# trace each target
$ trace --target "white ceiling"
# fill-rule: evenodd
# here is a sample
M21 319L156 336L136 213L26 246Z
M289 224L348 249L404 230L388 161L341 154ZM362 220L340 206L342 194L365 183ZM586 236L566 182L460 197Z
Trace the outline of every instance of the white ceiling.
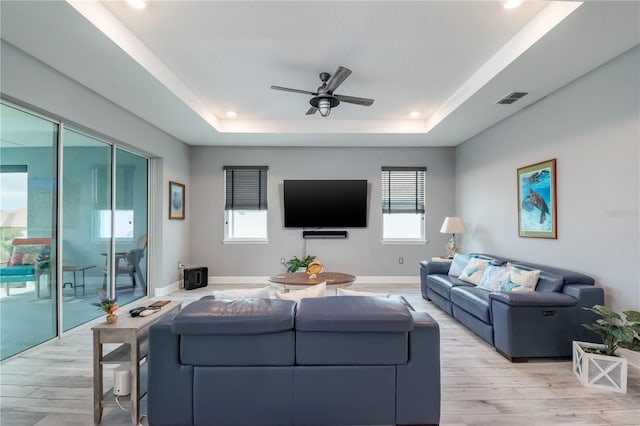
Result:
M514 10L505 10L500 1L282 1L150 1L144 10L133 9L125 1L56 1L35 2L1 1L1 38L190 145L357 146L454 146L542 98L580 76L640 43L640 2L589 1L585 2L531 1ZM328 117L306 116L310 96L271 90L271 84L315 92L321 71L333 73L339 65L354 71L335 93L376 99L371 107L341 103ZM512 91L530 92L526 97L512 105L496 105L496 101ZM231 109L239 114L234 120L225 116ZM417 119L408 118L411 110L421 113Z

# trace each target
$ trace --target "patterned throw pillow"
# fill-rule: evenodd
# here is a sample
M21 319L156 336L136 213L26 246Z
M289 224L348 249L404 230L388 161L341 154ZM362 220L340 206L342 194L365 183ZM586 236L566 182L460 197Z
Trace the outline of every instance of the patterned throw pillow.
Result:
M472 255L460 254L455 254L452 261L448 274L449 276L459 277L459 276L472 258Z
M363 291L358 291L340 288L337 288L336 293L337 296L369 296L387 298L391 295L388 293L379 293Z
M462 272L458 278L463 281L468 282L475 285L478 285L484 274L484 272L489 264L488 260L477 258L472 258Z
M38 257L43 253L49 251L50 253L50 246L46 245L34 245L27 244L23 245L17 245L13 247L13 252L7 266L15 265L30 264L34 264Z
M254 289L237 289L221 290L213 291L213 296L217 299L234 299L257 298L270 298L271 294L269 285L265 287Z
M506 267L502 266L497 266L489 264L482 277L477 287L484 289L488 291L496 291L500 290L502 275L503 277Z
M326 297L326 281L302 290L295 291L291 291L287 293L281 292L276 293L276 298L281 299L290 300L298 302L303 298L320 297Z
M508 263L505 271L500 280L501 284L500 287L500 291L509 292L520 292L535 291L536 286L539 279L540 270L534 270L530 271L518 268L510 263Z

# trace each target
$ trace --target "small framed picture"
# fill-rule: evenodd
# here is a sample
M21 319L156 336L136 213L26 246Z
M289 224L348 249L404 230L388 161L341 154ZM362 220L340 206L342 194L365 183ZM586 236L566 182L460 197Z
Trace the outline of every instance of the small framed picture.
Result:
M523 167L517 169L518 191L518 224L520 237L527 237L557 239L557 205L556 182L556 159L546 161Z
M185 185L175 182L169 181L169 219L184 220L185 218Z

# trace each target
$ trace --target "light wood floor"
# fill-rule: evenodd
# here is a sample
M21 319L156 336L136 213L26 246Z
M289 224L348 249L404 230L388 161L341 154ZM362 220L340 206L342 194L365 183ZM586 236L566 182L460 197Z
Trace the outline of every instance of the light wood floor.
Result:
M524 426L583 425L640 425L640 369L629 368L628 394L619 394L586 388L580 385L571 370L571 360L548 360L517 364L509 363L491 347L430 303L422 299L417 285L366 285L357 283L351 288L372 291L389 292L402 295L419 311L427 311L439 322L441 330L442 408L441 425L520 425ZM0 426L88 426L93 424L92 403L92 366L91 323L69 333L60 340L53 341L0 365ZM102 425L125 426L131 424L129 413L116 408L105 409ZM188 291L180 290L165 298L188 303L210 293L215 288L211 285L207 288ZM256 287L257 286L215 285L216 289ZM143 399L142 413L146 413L146 404ZM105 381L109 382L110 374L105 374ZM147 425L144 417L141 424Z

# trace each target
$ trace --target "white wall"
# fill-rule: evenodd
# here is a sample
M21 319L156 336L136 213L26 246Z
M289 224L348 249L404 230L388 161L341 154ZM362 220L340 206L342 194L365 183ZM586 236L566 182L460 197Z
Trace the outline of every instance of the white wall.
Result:
M151 182L154 191L150 205L152 220L155 224L150 233L150 248L156 267L150 270L149 284L151 288L163 287L178 280L177 261L189 259L189 220L182 221L168 220L168 181L172 180L189 185L189 147L185 144L139 118L2 40L0 47L0 89L3 97L13 100L24 106L33 106L49 115L53 115L99 133L113 141L119 141L121 146L128 146L140 153L158 159L159 171L155 180ZM187 198L187 212L189 207Z
M327 270L351 273L362 276L418 276L418 261L442 254L449 236L438 233L445 216L453 214L454 201L453 190L454 148L255 148L193 147L191 154L191 187L188 193L191 197L191 260L194 266L209 266L209 276L268 276L284 271L279 259L303 255L305 242L307 254L315 255L324 262ZM348 229L349 239L323 239L303 240L300 229L283 229L282 184L283 179L367 179L370 187L368 227ZM387 166L427 166L427 245L381 245L381 168ZM224 195L223 190L223 165L268 165L268 222L269 244L223 244ZM404 264L399 264L399 257L404 257Z
M640 133L640 47L636 47L561 89L553 94L459 146L456 151L456 205L470 232L462 238L467 250L486 252L583 272L592 276L606 292L606 303L616 309L638 309L640 305L639 155ZM518 238L516 168L552 158L557 160L558 240Z

